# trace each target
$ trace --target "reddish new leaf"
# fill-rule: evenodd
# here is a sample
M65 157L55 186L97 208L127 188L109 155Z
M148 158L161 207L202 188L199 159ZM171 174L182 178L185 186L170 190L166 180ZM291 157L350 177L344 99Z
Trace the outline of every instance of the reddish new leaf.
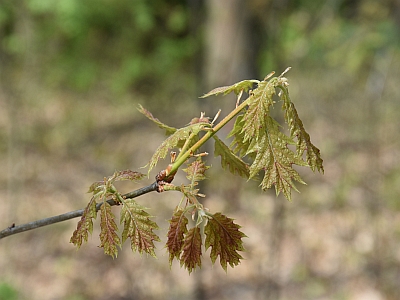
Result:
M97 215L96 206L96 202L94 197L93 196L84 211L80 221L78 222L76 230L74 231L70 241L72 243L79 248L82 244L83 241L87 242L89 233L91 234L93 231L93 219L95 219Z
M205 171L211 167L205 165L202 160L200 156L197 159L189 164L188 168L182 170L187 173L186 177L192 182L200 181L205 179Z
M114 176L114 181L121 181L126 180L135 181L143 179L146 175L139 172L134 171L127 169L129 170L118 171L114 173L113 178Z
M174 212L174 213L170 221L170 226L167 234L168 238L166 245L169 253L169 262L171 267L174 258L179 259L183 248L184 242L184 235L188 232L187 228L188 220L185 216L183 210L178 210Z
M201 267L201 257L202 253L201 251L202 241L199 227L191 228L184 239L183 252L180 259L181 265L185 267L188 270L189 274L197 267Z
M205 235L206 235L205 246L206 250L211 246L211 251L210 256L213 263L215 263L217 257L219 256L221 266L226 272L228 263L232 268L240 263L241 256L237 251L244 251L242 243L242 238L247 236L239 230L241 227L233 222L233 220L220 213L217 213L212 215L204 229Z
M152 216L146 212L144 207L140 205L133 199L127 199L123 202L123 206L121 212L121 218L120 222L124 224L124 229L122 235L122 243L124 243L126 239L131 238L131 247L132 251L137 251L141 254L144 252L156 258L154 241L160 241L159 237L152 231L159 228L157 224L149 218Z
M99 247L104 248L104 253L116 258L118 254L117 246L121 246L120 238L117 234L118 227L115 222L115 217L111 210L111 206L105 201L100 208L100 215L101 219L100 224L101 231L100 235L100 239L101 243Z

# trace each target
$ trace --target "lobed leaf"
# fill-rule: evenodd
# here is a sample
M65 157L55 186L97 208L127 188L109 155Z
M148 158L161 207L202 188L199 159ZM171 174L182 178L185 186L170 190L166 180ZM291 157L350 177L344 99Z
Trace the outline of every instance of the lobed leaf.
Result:
M283 107L285 111L285 118L286 122L289 126L292 137L297 137L297 142L296 147L298 156L302 156L305 151L306 153L306 160L309 166L313 171L317 170L322 173L324 172L323 164L323 160L320 154L320 150L315 146L311 142L309 134L305 130L302 122L298 115L297 111L293 103L289 101L285 101Z
M204 232L206 236L205 245L206 250L211 246L211 251L210 256L213 264L214 264L218 256L222 267L226 272L228 263L232 268L240 263L240 259L244 259L237 251L244 251L242 240L242 238L247 236L239 230L241 227L233 222L233 220L220 213L217 213L212 215L204 229Z
M101 243L99 247L104 248L104 253L116 258L118 254L117 246L121 246L120 238L117 234L118 227L115 222L115 217L111 210L111 206L105 200L100 208L100 218L101 216L100 226L101 230L100 235L100 239Z
M169 253L169 262L171 267L174 258L179 260L183 249L184 243L184 235L188 232L187 228L188 220L185 216L183 210L177 209L174 213L170 221L170 226L167 234L168 238L166 245L167 249Z
M288 148L288 144L293 144L294 142L288 137L279 131L279 125L275 120L270 117L266 117L267 130L264 131L260 140L256 142L254 147L248 149L248 152L254 152L256 156L250 167L250 179L264 169L265 174L261 184L262 189L266 190L274 185L277 195L282 192L288 200L291 200L291 188L297 190L293 182L293 179L303 184L305 184L296 170L294 170L292 165L306 166L306 163L292 151Z
M181 192L187 199L191 204L197 203L197 198L199 195L199 189L193 188L198 184L196 181L196 183L189 185L184 185L182 184L179 188Z
M259 83L259 81L257 80L244 80L235 84L228 86L219 87L214 89L199 98L205 98L213 95L217 95L222 93L225 95L234 92L237 96L241 91L248 92L249 89L253 87L254 83Z
M197 267L201 267L201 260L202 250L201 252L202 241L199 227L194 227L189 230L185 237L183 247L183 251L180 260L181 266L184 266L188 270L189 274Z
M173 127L171 127L163 123L153 116L149 111L144 108L139 104L138 110L150 120L157 124L159 128L164 129L166 130L165 134L169 136L170 135L177 131L177 129Z
M117 171L116 171L112 177L113 177L113 181L122 181L124 180L137 181L142 179L147 176L146 175L139 172L134 171L127 169L129 170Z
M190 163L188 167L182 170L187 174L186 176L191 182L195 182L200 181L205 179L205 173L210 167L205 165L200 156L197 159Z
M123 206L121 212L120 222L124 224L124 227L122 235L122 244L130 237L132 251L137 251L141 254L144 252L156 258L154 241L160 241L159 237L152 231L159 228L157 224L149 218L152 216L146 212L144 207L140 205L133 199L127 199L123 202Z
M293 165L305 166L310 166L312 170L318 169L323 171L322 162L319 151L311 142L308 133L305 131L302 123L298 116L296 111L288 96L287 85L288 87L287 78L281 76L268 79L268 77L263 81L259 83L257 88L252 91L247 101L249 105L243 115L237 117L234 127L229 135L235 137L230 147L234 153L239 153L240 157L248 156L253 159L249 172L249 178L253 178L259 172L264 171L264 177L261 183L262 190L265 190L275 185L277 196L281 191L287 199L291 200L291 189L297 190L294 184L295 181L305 184L298 173L293 167ZM280 130L280 126L270 115L270 108L274 103L273 98L276 93L276 87L282 90L278 96L284 101L283 107L286 112L285 119L289 125L291 133L291 137L284 135ZM296 152L289 149L288 145L294 144L293 137L297 137ZM304 151L307 151L306 157L307 163L301 158Z
M95 194L101 190L105 183L103 182L105 181L97 181L92 184L91 184L89 188L88 193L92 193Z
M89 233L92 234L93 230L93 219L96 219L97 215L96 204L95 197L92 197L84 211L82 216L79 222L78 222L76 230L74 231L72 236L70 239L70 243L72 243L79 248L81 247L83 241L87 242L88 240Z
M241 158L234 154L234 152L227 146L215 135L213 137L215 141L215 145L214 156L221 156L221 164L223 169L228 170L233 174L239 175L245 178L249 178L249 167Z
M250 141L247 139L245 142L245 132L242 131L243 125L243 116L245 115L239 115L236 119L235 123L233 128L229 134L228 137L232 137L233 136L234 138L232 142L229 147L235 153L239 153L239 156L242 157L246 156L247 151L250 147Z
M183 142L192 137L194 142L195 140L196 142L197 134L206 127L211 126L205 122L200 123L191 124L185 127L179 129L165 140L161 144L153 155L149 163L149 168L148 172L150 172L155 165L157 164L159 159L164 159L167 155L171 149L178 147L183 147Z
M257 140L267 128L267 118L269 115L269 108L274 102L272 98L275 93L275 89L274 85L270 82L261 81L258 86L252 93L250 97L251 100L248 108L242 119L242 133L244 133L244 138L243 143L245 143L249 140Z

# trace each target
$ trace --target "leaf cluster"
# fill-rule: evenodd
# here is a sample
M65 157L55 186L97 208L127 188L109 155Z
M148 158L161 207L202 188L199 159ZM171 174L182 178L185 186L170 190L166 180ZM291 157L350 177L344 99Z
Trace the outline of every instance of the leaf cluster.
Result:
M213 264L219 256L220 265L226 272L228 263L232 267L238 265L243 257L237 251L245 251L241 239L247 236L239 230L240 226L234 223L233 220L220 213L213 214L200 211L197 213L203 213L203 219L206 219L204 227L205 241L205 250L211 248L210 257ZM190 274L196 267L201 267L202 245L202 239L199 225L194 226L189 230L187 229L188 219L185 215L185 211L177 207L170 221L170 226L168 232L168 240L166 245L169 253L169 261L171 266L174 259L180 261L181 266L184 266Z
M84 211L82 216L70 240L77 248L81 247L83 241L87 242L89 234L93 233L93 220L97 218L98 211L100 211L100 247L104 249L104 253L114 257L118 256L118 250L127 239L131 240L131 249L140 253L146 253L155 256L154 249L154 241L160 241L159 237L152 231L159 228L155 222L151 220L151 215L146 212L146 208L138 204L134 199L123 197L117 190L114 184L116 181L129 180L135 182L144 178L146 175L129 170L115 172L112 176L106 178L102 181L96 182L91 185L89 190L93 195ZM122 238L118 236L118 227L110 203L110 196L115 204L122 205L120 216L120 223L123 227Z
M294 181L305 184L298 172L294 169L294 165L310 167L313 171L317 170L323 173L323 161L320 154L320 150L311 142L310 137L305 129L296 109L289 96L288 85L288 79L283 76L288 69L278 77L271 78L273 73L269 74L263 81L257 82L257 87L249 92L249 96L236 110L241 110L237 114L235 124L228 137L233 137L233 141L228 148L222 141L215 137L215 155L221 156L222 167L234 174L238 174L249 179L263 173L263 178L260 185L263 191L275 186L277 196L281 191L287 199L291 200L291 189L297 190ZM290 132L289 136L284 134L282 127L269 113L276 102L276 98L281 101L285 120ZM245 92L254 81L244 81L239 84L215 89L202 97L223 93L226 94L232 91L240 95L237 88L242 87ZM244 163L244 157L249 157L250 163ZM294 152L290 146L296 147ZM306 160L302 157L305 152Z
M214 140L214 155L220 157L223 169L247 179L262 178L260 184L262 191L274 187L277 195L281 193L291 201L291 190L297 190L295 182L305 184L294 166L305 166L323 173L323 162L319 150L312 142L289 95L287 78L283 77L288 70L275 78L273 71L261 81L255 80L245 80L230 86L219 87L202 96L204 97L234 92L237 96L236 108L215 125L219 112L212 121L202 113L182 128L174 128L163 123L140 105L138 110L160 128L165 130L166 138L155 151L148 164L148 175L170 152L171 158L170 164L158 173L154 185L157 192L178 191L183 196L172 215L167 236L166 248L169 254L170 266L175 258L190 273L201 265L203 244L206 252L210 248L210 257L213 265L218 257L220 264L226 272L228 264L233 267L239 264L242 257L238 252L245 251L241 239L246 236L232 219L220 213L211 213L201 204L200 199L206 196L199 192L198 182L206 178L206 172L209 168L202 159L209 154L201 151L202 144L210 140ZM155 241L161 241L154 232L158 227L144 207L134 200L135 191L122 196L115 187L114 182L122 180L138 181L146 175L128 170L115 173L102 181L93 183L89 190L93 195L86 208L70 241L79 248L93 230L93 221L100 210L100 245L106 254L117 257L118 250L125 241L130 239L132 251L151 255L155 257ZM281 102L285 121L289 134L284 134L284 128L272 117L270 113L276 102ZM229 146L215 134L235 117L235 123L228 136L233 140ZM178 185L173 185L174 176L184 163L188 166L182 169L190 183ZM120 224L122 228L122 234L118 235L118 226L111 208L115 204L122 205L120 212ZM188 215L192 217L193 224L190 228ZM241 102L244 92L249 96Z

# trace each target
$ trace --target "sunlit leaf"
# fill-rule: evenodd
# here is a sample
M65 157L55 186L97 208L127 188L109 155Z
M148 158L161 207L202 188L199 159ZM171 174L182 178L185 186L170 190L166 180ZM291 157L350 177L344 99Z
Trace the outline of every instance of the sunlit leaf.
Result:
M213 95L217 95L222 93L225 95L230 93L233 92L237 95L242 91L247 92L251 88L252 88L255 83L259 83L259 81L257 80L244 80L235 84L228 86L219 87L212 90L201 97L199 98L205 98Z
M184 235L188 232L187 228L188 220L185 216L183 210L178 209L174 213L170 221L170 226L167 234L168 238L166 245L169 253L169 262L171 266L174 258L179 260L183 249L184 241Z
M263 82L265 81L259 83L258 87L253 91L250 97L251 101L247 110L242 120L242 133L244 133L244 137L243 144L250 140L258 140L266 129L268 124L266 124L269 113L270 106L274 103L272 98L275 93L275 87L269 82Z
M190 229L186 235L184 240L183 251L180 260L181 266L184 266L188 270L189 274L198 267L201 267L201 260L202 250L201 252L202 241L199 227L195 227Z
M101 243L99 247L104 248L104 253L116 258L118 254L118 249L116 248L121 246L120 238L117 234L118 227L115 222L115 217L111 210L111 206L105 201L100 208L100 226L101 230L100 235L100 239Z
M178 143L186 141L190 137L196 138L199 132L205 128L210 126L207 122L191 124L185 127L179 129L165 140L162 143L157 149L151 159L149 163L149 167L148 172L150 172L160 159L164 159L170 151L172 149L178 147L182 147L183 145Z
M235 137L230 147L234 153L239 153L239 157L247 156L253 160L250 166L250 171L249 178L256 176L259 172L264 172L264 177L261 183L262 190L265 190L274 186L278 195L281 191L287 199L291 200L291 190L296 189L294 181L305 184L299 174L293 167L294 165L305 166L310 166L313 170L316 168L323 171L322 162L318 149L310 142L309 135L306 133L294 107L289 100L287 89L288 83L285 77L279 76L260 82L257 87L250 94L248 101L248 106L243 115L237 117L234 127L229 135ZM274 102L273 98L276 94L277 87L283 91L276 96L280 97L284 102L284 108L286 112L285 118L291 130L291 137L284 135L281 131L280 126L270 115L270 110ZM304 151L307 151L306 157L307 163L301 158ZM296 145L296 151L291 150L287 145ZM297 138L297 145L293 138Z
M123 206L121 212L120 222L124 224L124 227L122 235L122 244L130 237L132 251L137 251L141 254L144 252L156 258L154 241L160 241L159 237L152 231L159 228L157 224L149 218L152 216L146 212L144 207L140 205L133 199L127 199L123 202Z
M247 236L239 230L241 227L233 222L233 220L220 213L212 215L204 229L204 232L206 236L205 245L206 250L211 246L211 251L210 256L213 263L214 264L218 256L222 267L226 272L228 263L232 268L240 263L240 259L244 258L237 251L244 251L242 240L242 238Z
M251 148L247 150L250 152L254 152L256 155L254 160L250 167L250 179L261 171L265 171L265 174L261 184L263 190L270 188L274 185L278 195L281 191L289 201L291 199L291 189L297 190L292 180L305 184L296 170L291 166L294 164L301 166L306 166L307 164L291 150L288 148L288 144L292 144L294 143L290 138L279 131L279 124L270 117L266 118L267 129L260 135L261 139Z

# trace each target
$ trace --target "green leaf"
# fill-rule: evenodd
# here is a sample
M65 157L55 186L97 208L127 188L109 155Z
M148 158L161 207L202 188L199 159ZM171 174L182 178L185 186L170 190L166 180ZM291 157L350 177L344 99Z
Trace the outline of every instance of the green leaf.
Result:
M287 199L291 200L291 189L297 190L294 184L295 181L305 184L298 173L293 167L293 165L305 166L310 166L312 170L318 169L323 171L322 162L319 151L310 141L309 135L305 131L302 123L298 116L296 111L289 98L287 88L288 84L287 79L281 76L269 79L268 75L264 81L259 83L257 88L250 92L250 96L246 101L248 106L243 115L237 117L234 127L229 135L235 137L230 146L234 153L239 153L240 157L248 156L254 161L250 166L250 171L249 178L252 178L260 172L264 170L264 177L261 183L262 190L265 190L275 185L277 195L282 191ZM274 102L273 98L276 94L276 88L282 89L278 95L284 102L283 107L286 113L285 120L289 125L291 133L291 137L284 135L280 130L280 126L270 115L270 110ZM297 138L296 151L289 150L288 145L296 144L292 138ZM307 164L301 157L304 151L306 151Z
M246 156L247 151L251 145L249 140L245 140L245 132L242 131L243 125L243 119L244 115L239 115L236 119L234 126L230 133L229 132L228 138L233 136L234 138L232 142L229 147L234 153L239 153L239 156L242 157Z
M205 165L200 156L197 159L190 163L188 167L182 170L187 174L186 176L192 183L195 182L203 180L206 178L205 173L210 167Z
M88 240L89 233L92 234L93 230L93 219L96 219L97 216L96 205L95 197L92 197L90 201L85 209L81 218L77 225L77 227L72 236L70 240L70 243L72 243L79 248L81 247L83 241L87 242Z
M211 251L210 256L213 264L214 264L218 256L222 267L226 272L228 263L232 268L240 263L240 259L244 258L237 251L244 251L242 240L246 235L239 230L241 227L233 222L233 220L220 213L215 213L217 214L211 215L204 229L204 232L206 236L205 245L206 250L211 246Z
M302 122L298 115L297 111L293 103L289 101L284 101L283 107L285 111L285 118L286 122L289 126L292 137L297 137L297 142L296 147L298 156L302 156L305 151L306 153L306 160L309 166L313 171L317 170L322 173L324 172L323 164L323 160L320 154L320 150L315 146L311 142L309 134L305 130Z
M170 136L159 146L149 162L149 168L148 172L150 172L154 167L158 163L159 159L164 159L167 155L171 149L178 147L182 147L184 142L189 138L193 139L197 138L197 134L206 127L210 127L210 124L204 122L199 123L191 124L185 127L178 129L175 133Z
M95 194L100 191L105 184L104 181L97 181L92 184L91 185L89 188L88 193L92 193Z
M180 261L180 256L183 249L184 241L184 235L188 232L187 228L188 220L185 216L183 210L177 209L174 213L170 221L170 226L167 234L168 238L166 245L169 253L169 262L171 267L174 258Z
M261 81L258 86L257 89L253 90L251 97L250 95L251 102L250 100L249 106L242 120L243 127L242 128L242 133L244 133L244 138L243 142L245 145L247 141L252 140L256 140L256 142L266 129L267 125L266 123L269 116L269 108L274 102L272 98L275 93L275 87L269 82Z
M267 129L261 134L261 138L256 143L254 147L248 149L248 152L254 152L256 155L254 160L250 167L250 179L264 169L265 174L261 184L263 190L270 188L274 185L277 195L282 192L288 200L291 200L291 188L297 190L293 182L294 179L300 183L305 184L296 170L293 169L292 165L307 166L305 162L292 151L288 148L288 144L293 144L294 142L288 137L279 131L279 124L270 117L266 118Z
M139 106L138 110L149 119L158 125L161 129L165 129L165 134L169 136L170 135L177 131L177 129L173 127L171 127L163 123L156 118L147 110L140 105Z
M141 254L144 252L156 258L154 241L160 241L159 237L152 231L159 228L157 224L149 218L152 216L146 212L144 207L140 205L133 199L127 199L123 201L123 205L121 212L120 222L124 224L124 229L122 235L122 244L130 237L132 251L137 251Z
M101 219L100 224L101 231L100 234L100 239L101 243L99 247L104 248L104 253L116 258L118 254L117 246L121 246L120 239L116 232L118 228L115 222L115 217L111 210L111 206L107 202L103 202L100 209L100 215Z
M180 260L181 266L184 266L188 270L189 274L197 267L201 267L201 257L202 253L201 251L202 241L199 227L194 227L189 230L185 237L183 247L183 251Z
M232 150L227 146L215 135L213 137L215 141L215 145L214 156L221 156L221 164L223 169L228 170L233 174L239 175L245 178L249 178L249 167L241 158L234 154Z
M241 91L248 92L249 89L253 87L254 83L259 83L259 81L257 80L244 80L232 85L228 86L219 87L212 90L201 97L199 98L205 98L213 95L217 95L222 93L225 95L234 92L237 96Z

